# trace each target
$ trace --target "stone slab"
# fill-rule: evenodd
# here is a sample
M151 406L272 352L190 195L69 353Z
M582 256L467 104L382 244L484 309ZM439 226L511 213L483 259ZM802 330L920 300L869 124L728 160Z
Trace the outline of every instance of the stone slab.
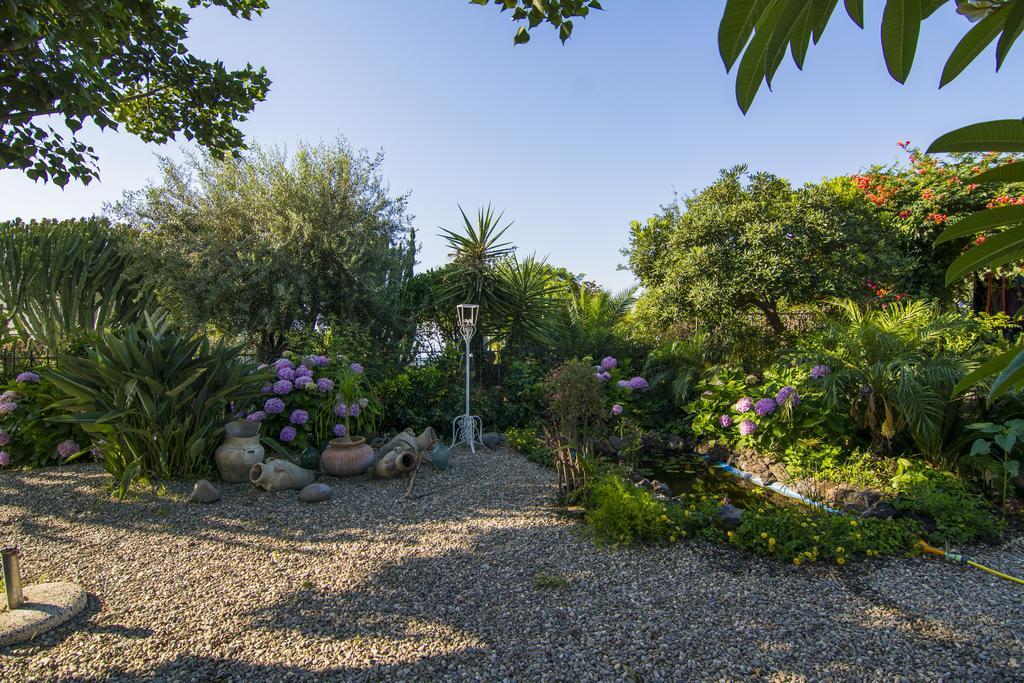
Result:
M44 583L23 587L24 602L17 610L6 610L6 600L0 615L0 647L23 642L55 628L66 622L83 611L87 603L87 594L79 585L71 583Z

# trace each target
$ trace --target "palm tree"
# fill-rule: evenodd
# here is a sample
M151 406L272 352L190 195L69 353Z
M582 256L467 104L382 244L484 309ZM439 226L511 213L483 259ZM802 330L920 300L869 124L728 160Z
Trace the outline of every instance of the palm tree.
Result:
M488 285L493 283L494 270L496 265L513 254L516 248L509 242L499 242L512 223L500 226L504 211L496 215L492 207L489 205L478 210L476 222L472 222L460 205L459 208L463 221L460 231L441 228L441 235L449 245L452 270L451 276L447 278L438 295L446 304L471 303L484 304L488 293Z
M682 407L690 400L692 392L713 360L713 351L706 334L702 332L696 332L687 338L676 340L655 349L649 353L644 366L643 373L650 382L653 390L664 392L669 395L675 407Z
M875 450L887 451L894 437L906 430L919 450L930 457L938 457L942 451L945 422L950 414L951 390L983 355L985 348L978 334L971 331L971 321L955 313L940 313L934 305L920 301L897 302L882 310L861 307L852 300L834 301L837 315L828 322L815 349L832 371L823 381L826 401L830 405L847 407L859 425L869 430Z
M611 353L616 344L616 327L625 319L636 300L637 287L628 288L616 293L585 283L571 288L570 295L565 304L563 327L560 346L566 356L592 355L599 356Z
M559 302L556 296L562 286L547 263L533 254L521 260L514 255L502 261L496 268L496 287L491 298L495 316L496 337L509 351L516 353L532 347L548 347L553 343L558 323L557 319Z

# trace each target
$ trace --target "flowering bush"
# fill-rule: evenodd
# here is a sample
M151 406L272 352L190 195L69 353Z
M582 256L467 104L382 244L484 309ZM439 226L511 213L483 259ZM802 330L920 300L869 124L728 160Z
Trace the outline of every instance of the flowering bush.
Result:
M24 372L18 375L14 382L4 387L0 399L0 468L14 465L47 466L64 463L81 456L84 450L78 444L87 444L92 441L78 425L54 423L47 420L60 413L51 407L63 397L50 381L45 371L35 372Z
M278 380L263 387L262 392L266 397L245 416L249 420L262 423L262 436L277 450L285 452L308 447L323 448L329 439L354 435L376 424L380 409L368 398L369 390L364 385L364 368L358 363L350 363L339 357L334 363L325 355L309 355L298 359L287 353L270 366Z
M811 367L805 366L779 366L765 371L763 379L753 375L748 376L735 369L723 369L699 385L700 396L686 407L693 416L692 428L695 434L715 443L755 447L762 451L780 452L800 439L825 438L831 435L843 435L843 420L840 416L827 409L822 400L821 378L828 374L826 367L821 365Z

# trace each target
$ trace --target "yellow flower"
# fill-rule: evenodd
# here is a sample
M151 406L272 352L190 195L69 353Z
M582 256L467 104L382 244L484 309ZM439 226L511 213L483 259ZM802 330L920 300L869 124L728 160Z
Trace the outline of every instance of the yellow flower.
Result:
M733 531L728 531L727 534L728 537L731 538L733 537L734 533Z
M663 514L662 516L661 514L661 520L664 521L668 521L668 519L667 515Z
M850 523L851 526L856 527L857 525L857 524L856 520L851 520Z
M793 564L797 566L799 566L801 562L800 558L799 557L795 557L793 560Z
M776 539L774 539L773 537L768 539L769 545L773 545L776 543Z
M675 543L677 539L675 535L671 535L673 536L670 536L670 541L671 543Z
M760 535L762 539L767 539L768 537L768 536L767 532L762 532Z
M840 554L844 553L845 551L843 547L841 546L840 546L836 548L836 552Z
M837 564L842 565L846 564L845 563L845 559L843 557L839 557L838 559L837 557Z

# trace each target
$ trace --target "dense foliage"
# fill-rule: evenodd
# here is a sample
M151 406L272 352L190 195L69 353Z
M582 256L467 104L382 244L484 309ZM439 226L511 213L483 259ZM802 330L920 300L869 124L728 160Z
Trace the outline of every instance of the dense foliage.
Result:
M402 359L414 333L404 298L415 257L404 197L392 197L379 172L383 157L353 152L342 139L332 144L300 145L291 157L282 149L256 148L244 155L218 160L208 155L191 157L182 164L163 159L161 180L127 196L112 211L140 233L141 269L150 285L178 323L209 330L255 347L259 357L268 361L280 355L292 330L312 330L341 320L371 328L381 351Z
M205 337L190 338L171 329L164 318L147 316L143 325L130 325L122 332L102 332L84 357L66 357L59 368L50 372L50 379L64 397L52 405L64 413L53 420L80 426L95 439L104 466L114 478L119 496L125 496L134 480L157 481L174 476L192 476L206 473L211 468L212 456L226 423L236 410L255 399L271 374L239 359L237 349L220 343L211 346Z
M202 60L189 51L186 42L190 16L183 4L191 8L216 5L245 20L267 8L267 0L190 0L186 3L171 3L164 0L131 0L116 2L83 2L72 0L21 0L0 6L0 71L3 96L0 100L0 168L23 170L30 179L51 180L62 187L74 178L87 183L97 176L95 151L76 136L87 121L102 129L123 127L146 142L164 143L180 134L218 156L243 147L243 135L234 124L243 120L265 96L270 85L265 70L249 66L229 71L222 62ZM61 117L71 139L56 131L46 118L52 115Z
M771 330L780 335L787 331L781 314L784 308L810 303L828 296L847 296L861 289L866 278L892 268L888 254L887 235L879 230L864 199L850 188L832 184L814 185L795 190L784 180L767 173L747 174L745 166L723 171L718 181L685 200L685 207L673 205L645 223L634 222L631 228L630 265L646 289L644 296L653 298L652 306L667 312L675 320L698 317L705 325L725 322L751 312L762 315Z
M49 420L63 413L53 405L64 397L43 368L36 372L26 371L18 374L12 382L2 388L0 395L0 467L24 465L34 467L62 464L71 461L89 450L92 441L79 425L54 423Z
M137 321L153 299L133 265L132 236L129 231L111 226L106 220L93 218L81 220L26 222L15 220L0 224L0 325L10 325L20 338L44 345L53 353L59 353L77 345L88 335Z

